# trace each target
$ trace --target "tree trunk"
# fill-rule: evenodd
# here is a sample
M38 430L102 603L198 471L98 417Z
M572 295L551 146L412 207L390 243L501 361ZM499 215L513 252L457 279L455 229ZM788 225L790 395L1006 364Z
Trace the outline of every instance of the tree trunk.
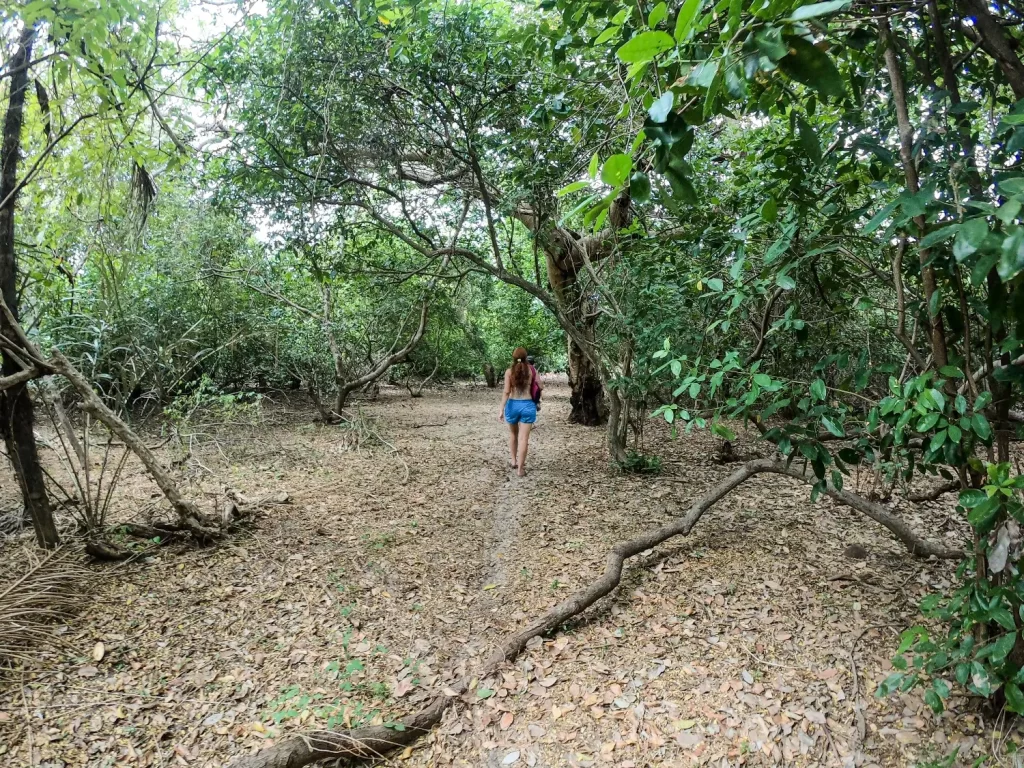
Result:
M886 46L884 56L892 90L900 141L900 154L907 190L910 194L916 194L920 188L918 173L914 155L914 128L909 115L905 84L894 38L888 20L884 17L879 23L880 35ZM934 306L933 297L938 289L934 269L928 249L918 246L922 285L925 301L925 310L929 318L931 344L933 359L936 368L942 368L948 364L948 354L945 331L940 306ZM913 218L922 238L927 233L925 216L921 215Z
M569 422L589 426L597 426L606 422L607 412L601 375L594 359L597 347L596 332L596 312L589 311L591 302L582 290L577 273L566 267L564 260L557 260L550 252L547 259L549 281L566 320L574 327L577 339L567 333L568 376L571 392L570 400L571 408ZM580 346L580 340L590 347L589 353Z
M483 368L483 372L487 387L493 389L497 387L497 379L494 367L490 362L486 362Z
M571 405L570 422L589 426L597 426L604 423L608 415L600 373L587 355L570 339L568 343L568 374L571 391L570 403ZM591 336L594 329L590 329Z
M8 201L0 211L0 294L16 320L18 316L17 267L15 256L15 214L17 175L26 92L28 87L28 70L35 31L30 25L23 30L18 49L10 64L10 96L3 129L2 147L0 151L0 200ZM27 382L0 392L0 432L22 492L25 508L31 518L39 546L48 548L56 546L59 540L48 499L35 441L33 407ZM0 369L0 378L20 373L22 368L10 354L5 354ZM0 333L11 339L17 339L4 314L0 313Z
M608 395L609 411L607 430L607 445L611 462L620 465L624 464L627 458L626 442L629 420L629 402L622 395L620 391L609 389Z

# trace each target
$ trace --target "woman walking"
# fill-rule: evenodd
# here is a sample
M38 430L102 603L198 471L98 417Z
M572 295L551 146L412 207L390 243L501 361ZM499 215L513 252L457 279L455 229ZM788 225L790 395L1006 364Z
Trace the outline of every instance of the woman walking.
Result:
M509 428L510 468L516 469L519 477L526 476L525 466L528 450L529 436L537 417L537 406L531 394L534 384L542 390L541 382L528 362L526 349L519 347L513 351L513 366L505 372L503 395L499 420L505 421Z

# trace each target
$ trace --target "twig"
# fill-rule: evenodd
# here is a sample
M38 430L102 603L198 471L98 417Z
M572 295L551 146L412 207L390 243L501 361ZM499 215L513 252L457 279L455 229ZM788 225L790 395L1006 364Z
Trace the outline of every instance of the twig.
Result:
M413 428L436 427L442 427L446 426L450 419L450 417L446 417L443 423L430 423L416 424L412 425Z

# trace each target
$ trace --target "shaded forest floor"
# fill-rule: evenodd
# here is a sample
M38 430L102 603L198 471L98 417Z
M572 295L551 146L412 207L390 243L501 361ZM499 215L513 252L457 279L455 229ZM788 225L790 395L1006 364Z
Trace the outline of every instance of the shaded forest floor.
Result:
M713 462L717 441L703 432L673 440L659 427L649 427L648 448L666 461L660 477L623 476L608 469L602 431L567 425L568 389L549 387L524 480L506 470L505 432L494 391L464 387L430 392L417 401L394 389L362 407L392 448L366 439L359 446L350 429L311 424L311 413L268 404L263 426L220 429L195 445L187 466L199 485L222 498L225 484L250 498L286 493L289 502L268 506L253 530L216 549L179 551L169 547L135 564L92 566L100 577L95 600L60 635L61 645L0 676L0 764L15 766L219 766L282 735L309 728L384 721L414 710L433 691L480 665L497 640L597 576L612 543L665 522L733 469ZM880 701L872 696L903 628L919 622L915 604L928 592L950 586L951 566L913 560L880 526L827 500L811 505L807 486L776 476L759 476L745 484L705 515L694 532L628 565L621 590L556 636L532 645L499 679L478 681L464 706L450 709L441 729L398 757L404 764L477 766L842 765L909 766L947 754L959 743L966 765L1008 737L959 699L943 717L933 716L917 693ZM915 530L936 540L961 534L947 502L898 507ZM152 484L134 467L117 493L117 518L151 507ZM4 543L0 559L8 571L29 545L24 538ZM843 556L851 542L869 549L866 561ZM854 709L859 697L865 704L862 742ZM739 440L739 451L751 456L759 447L749 438Z

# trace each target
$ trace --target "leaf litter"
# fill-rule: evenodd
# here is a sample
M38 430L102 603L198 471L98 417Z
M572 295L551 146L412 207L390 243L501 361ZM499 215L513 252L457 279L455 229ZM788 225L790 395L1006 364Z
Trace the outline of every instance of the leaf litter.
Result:
M501 636L551 607L600 572L611 544L666 521L730 471L713 461L718 442L709 435L650 434L650 448L664 459L668 477L628 477L608 470L601 431L566 424L568 389L552 386L531 446L530 476L513 479L505 466L505 435L494 419L495 393L467 387L440 389L413 401L392 390L365 406L412 469L405 484L402 464L387 451L351 446L337 428L309 424L309 413L286 413L264 427L259 439L224 440L195 448L195 460L223 482L251 497L277 495L289 503L265 514L257 530L215 550L164 550L132 566L111 568L96 601L62 631L62 643L0 677L0 755L7 765L221 765L298 731L390 721L416 708L436 689L458 698L454 685L472 674ZM887 673L899 629L919 622L915 606L922 595L949 585L949 564L914 561L881 528L828 500L811 505L804 486L763 476L745 483L708 513L690 538L669 543L628 568L618 591L552 638L534 638L525 653L494 679L475 681L435 732L398 756L406 765L709 765L904 766L959 749L965 759L985 753L993 732L962 700L936 718L915 693L880 701L871 694ZM952 529L948 508L938 502L897 508L916 530ZM146 479L139 472L119 490L118 508L125 518L148 500ZM864 545L870 556L856 563L842 554L851 541ZM853 637L861 690L852 688L851 641ZM10 558L27 541L6 544Z

